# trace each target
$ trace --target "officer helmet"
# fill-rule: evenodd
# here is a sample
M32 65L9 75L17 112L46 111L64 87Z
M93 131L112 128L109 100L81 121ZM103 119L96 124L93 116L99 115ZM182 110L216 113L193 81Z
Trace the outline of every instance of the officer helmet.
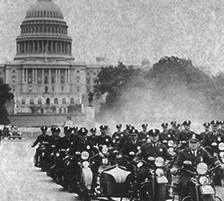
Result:
M116 127L118 129L120 129L122 126L122 124L117 124Z
M47 126L42 126L41 129L41 131L47 131L48 127L47 129Z
M185 121L183 123L184 126L190 126L191 125L191 121L189 120Z
M86 136L88 132L88 131L85 127L81 127L78 131L78 135L82 136Z
M101 131L104 131L108 129L108 126L106 125L101 125L100 128Z
M70 132L68 133L72 132L73 128L68 126L65 126L64 128L64 132Z
M168 127L168 123L162 123L161 126L163 128L167 128Z
M91 127L90 132L96 132L97 129L96 128L92 128Z
M203 126L208 128L209 126L210 128L210 123L207 122L203 124Z
M138 132L139 133L137 129L133 128L131 129L130 129L128 134L131 136L137 136Z
M158 129L151 129L148 131L148 135L151 136L158 136L160 134L160 130Z
M189 142L194 143L199 141L200 139L200 135L196 133L192 133L189 139Z

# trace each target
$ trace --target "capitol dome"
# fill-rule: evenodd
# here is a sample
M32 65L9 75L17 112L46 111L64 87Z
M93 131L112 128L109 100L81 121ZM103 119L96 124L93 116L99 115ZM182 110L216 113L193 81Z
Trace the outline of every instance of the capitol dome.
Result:
M51 1L53 0L37 0L37 2L30 6L30 7L26 13L26 19L29 18L41 18L39 17L46 18L56 18L63 19L63 15L60 9L56 4Z
M30 6L26 13L25 19L22 22L21 27L21 35L17 37L16 41L17 43L17 53L14 59L16 60L37 59L64 59L73 60L72 51L72 39L68 35L68 26L66 22L63 18L63 15L59 7L51 0L37 0L37 2Z

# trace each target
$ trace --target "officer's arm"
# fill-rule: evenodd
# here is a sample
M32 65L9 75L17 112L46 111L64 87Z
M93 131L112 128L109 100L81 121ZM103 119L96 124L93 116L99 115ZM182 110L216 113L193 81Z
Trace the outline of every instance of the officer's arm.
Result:
M167 160L172 160L173 158L173 157L168 151L166 147L164 147L164 155Z
M32 146L33 147L35 147L40 141L40 136L38 136L34 142Z
M175 161L173 165L173 167L180 168L181 168L183 163L185 159L185 157L183 151L181 151L178 155L176 160Z
M217 165L221 165L221 163L216 157L212 157L205 149L205 155L204 155L206 163L208 163L210 165L216 166Z
M134 159L134 161L137 161L141 159L142 158L143 158L145 151L144 150L144 146L142 145L139 152L137 154Z

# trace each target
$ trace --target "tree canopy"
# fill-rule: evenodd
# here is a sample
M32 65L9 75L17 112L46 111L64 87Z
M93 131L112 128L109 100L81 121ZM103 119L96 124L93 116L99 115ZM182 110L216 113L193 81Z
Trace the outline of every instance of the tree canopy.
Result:
M0 124L4 124L6 125L10 123L8 118L8 114L7 110L5 106L6 102L7 102L11 101L14 97L13 93L9 92L11 91L11 89L7 83L6 85L0 77Z

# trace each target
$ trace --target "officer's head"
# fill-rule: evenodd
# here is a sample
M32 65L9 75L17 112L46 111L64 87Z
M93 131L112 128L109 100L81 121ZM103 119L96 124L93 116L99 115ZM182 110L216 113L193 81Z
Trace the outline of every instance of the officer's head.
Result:
M73 130L73 128L68 126L65 126L64 128L64 132L65 136L69 137L71 134Z
M47 129L49 129L45 126L42 126L41 129L42 134L45 135L47 134Z
M122 125L123 124L117 124L116 127L119 132L121 131Z
M185 130L189 131L190 129L191 121L189 119L188 121L184 121L183 124Z
M224 130L224 121L220 121L219 123L221 127L222 130Z
M212 120L211 123L211 127L213 132L216 132L218 129L219 123L220 122L216 120Z
M147 130L148 124L142 124L141 126L143 131L146 132Z
M162 123L161 126L164 132L166 132L168 129L168 123Z
M188 141L189 147L190 149L195 150L200 146L200 135L195 133L193 133L189 139Z
M137 139L138 131L137 129L133 128L129 130L129 139L133 140L134 141Z
M90 131L92 135L96 135L96 133L97 129L95 128L91 128Z
M56 137L59 136L61 130L59 130L61 129L55 126L52 126L51 129L52 135Z
M203 124L204 127L206 132L208 132L210 129L210 123L207 122Z
M175 129L176 127L176 123L177 125L176 121L171 121L171 124L170 122L172 129Z
M180 124L176 124L175 129L178 130L180 129Z
M107 125L101 125L100 127L100 131L102 135L105 135L107 133L108 127Z
M78 135L81 141L82 139L82 141L86 140L88 131L85 127L81 127L78 131Z
M148 132L149 137L151 142L154 143L158 142L159 140L159 136L160 132L159 129L150 129Z
M73 130L72 133L76 135L78 131L78 127L73 127L72 130Z

